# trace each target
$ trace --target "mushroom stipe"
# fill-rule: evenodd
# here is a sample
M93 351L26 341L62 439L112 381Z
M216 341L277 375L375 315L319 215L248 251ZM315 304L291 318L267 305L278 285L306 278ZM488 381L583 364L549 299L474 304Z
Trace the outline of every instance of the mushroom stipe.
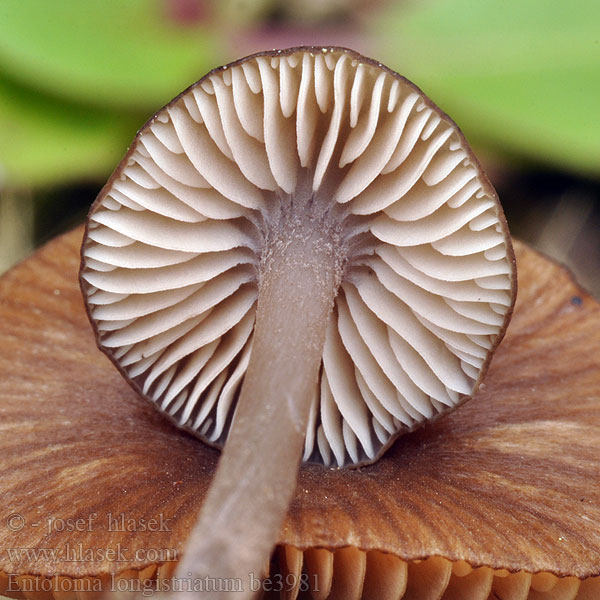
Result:
M158 112L142 129L89 212L81 254L81 287L98 344L135 389L179 426L225 449L177 574L228 579L259 572L271 553L294 491L300 460L331 466L360 466L377 461L397 437L456 408L476 392L510 320L517 290L514 257L504 215L495 192L456 125L413 84L374 61L342 48L297 48L254 55L213 71Z
M373 598L466 598L488 600L487 588L504 600L596 600L600 595L600 463L600 360L600 304L578 287L564 269L517 242L515 249L519 266L519 298L509 330L474 401L425 428L401 439L373 466L358 470L334 470L303 464L295 495L278 537L272 572L317 575L320 591L312 597ZM164 589L176 570L165 551L174 548L179 559L216 467L219 453L172 426L135 393L96 348L76 283L82 227L55 240L0 278L0 403L1 423L0 495L3 508L0 532L0 593L15 598L64 599L69 589L83 590L79 597L91 600L94 589L138 589L142 580ZM168 525L157 532L142 530L141 524L162 515ZM77 548L106 550L79 561L67 560ZM108 517L124 517L138 527L108 527ZM91 526L77 528L65 526L96 514ZM120 546L129 550L126 557L108 555ZM373 591L376 581L387 587ZM47 549L56 549L54 560Z

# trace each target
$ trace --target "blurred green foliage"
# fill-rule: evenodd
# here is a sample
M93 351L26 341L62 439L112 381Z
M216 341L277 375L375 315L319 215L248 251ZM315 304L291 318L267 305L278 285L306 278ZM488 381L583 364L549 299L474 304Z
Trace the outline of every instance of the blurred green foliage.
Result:
M5 176L7 185L21 187L32 187L64 182L75 179L95 176L103 172L109 172L117 157L123 153L140 118L93 107L74 104L38 93L0 77L0 175Z
M55 95L96 105L118 108L158 108L171 98L170 94L191 82L190 77L198 77L218 61L214 35L208 26L188 28L179 26L167 17L164 3L145 0L99 0L75 1L20 0L3 2L0 11L0 50L4 71L16 79Z
M227 61L240 31L299 27L298 2L290 4L280 0L59 0L0 0L0 187L37 188L84 179L99 180L105 177L121 156L137 130L153 112L210 69ZM470 139L509 154L585 174L600 174L600 3L596 0L445 0L381 2L365 22L364 2L356 0L320 0L325 15L334 15L342 29L360 12L361 41L386 63L416 82L455 118ZM196 11L188 23L173 17L174 8L184 15ZM265 48L271 47L269 36L264 37Z
M156 110L219 62L219 47L216 34L206 22L184 27L165 16L166 3L152 0L1 0L0 5L0 166L8 185L35 186L102 174L121 156L137 129Z
M600 2L592 0L453 0L404 3L397 3L378 20L377 29L383 57L394 68L416 82L457 121L469 138L484 142L500 150L580 173L600 175Z

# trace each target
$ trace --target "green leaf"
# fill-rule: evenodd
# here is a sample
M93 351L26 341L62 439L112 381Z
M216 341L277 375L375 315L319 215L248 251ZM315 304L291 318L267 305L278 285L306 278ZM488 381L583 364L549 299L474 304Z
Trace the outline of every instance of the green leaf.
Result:
M209 25L186 27L169 22L164 13L164 3L153 0L1 0L0 5L0 68L12 78L55 95L100 105L153 108L161 106L217 64L217 33L209 30Z
M588 174L600 174L600 3L593 0L478 0L455 0L451 2L439 1L395 6L379 24L383 31L381 49L391 66L414 81L457 121L468 137L488 142L498 148Z
M144 115L120 114L106 110L86 108L78 105L65 103L42 95L34 95L30 91L0 77L0 187L32 187L82 179L106 178L124 153L136 130L144 121Z

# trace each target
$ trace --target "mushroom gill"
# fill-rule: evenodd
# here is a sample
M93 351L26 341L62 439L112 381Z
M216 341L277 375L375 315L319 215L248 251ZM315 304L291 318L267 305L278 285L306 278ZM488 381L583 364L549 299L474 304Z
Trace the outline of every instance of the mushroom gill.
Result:
M512 253L502 212L494 192L457 127L412 84L383 67L344 49L299 49L254 56L211 73L156 114L143 129L91 210L83 254L82 286L101 347L139 391L178 424L214 446L222 447L228 435L242 384L252 354L258 295L282 273L294 268L298 286L285 309L286 320L312 276L319 281L329 270L328 301L334 302L322 352L322 367L314 386L302 460L334 467L374 462L395 437L451 409L473 393L506 326L513 302L514 275ZM304 280L299 274L301 265L309 271Z
M211 72L156 114L144 127L92 207L82 248L81 286L100 347L138 391L180 426L225 450L181 567L182 571L226 577L257 570L270 553L293 492L299 459L329 466L358 466L376 461L395 438L452 409L474 394L506 329L515 298L514 258L504 217L496 195L456 125L408 81L375 62L343 48L298 48L255 55ZM267 491L259 503L255 494Z

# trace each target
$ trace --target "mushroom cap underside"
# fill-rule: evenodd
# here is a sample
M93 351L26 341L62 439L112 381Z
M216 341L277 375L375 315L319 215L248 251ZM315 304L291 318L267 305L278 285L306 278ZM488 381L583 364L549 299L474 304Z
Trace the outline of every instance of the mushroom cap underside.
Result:
M376 62L341 48L299 48L251 56L211 72L157 113L143 128L90 211L82 252L81 286L99 346L137 390L171 420L216 447L222 447L228 435L252 350L257 297L264 282L273 277L267 257L311 226L321 233L318 244L331 246L340 282L329 323L305 441L303 460L333 467L373 463L398 436L454 409L475 392L510 319L516 291L514 258L504 217L497 196L457 126L414 85Z
M363 551L381 551L409 562L434 556L475 566L580 578L600 576L600 465L596 455L600 442L600 371L596 349L600 344L600 304L579 288L564 269L517 243L520 293L512 323L474 400L443 419L399 440L377 464L358 470L327 470L309 464L301 467L296 494L280 536L280 543L302 549L355 547ZM98 354L75 282L81 229L56 239L0 279L0 409L2 416L0 495L3 499L0 572L25 575L81 577L144 569L155 562L146 549L182 549L220 455L165 421L125 383L107 359ZM80 562L7 553L8 548L117 548L128 548L124 562L95 554Z

